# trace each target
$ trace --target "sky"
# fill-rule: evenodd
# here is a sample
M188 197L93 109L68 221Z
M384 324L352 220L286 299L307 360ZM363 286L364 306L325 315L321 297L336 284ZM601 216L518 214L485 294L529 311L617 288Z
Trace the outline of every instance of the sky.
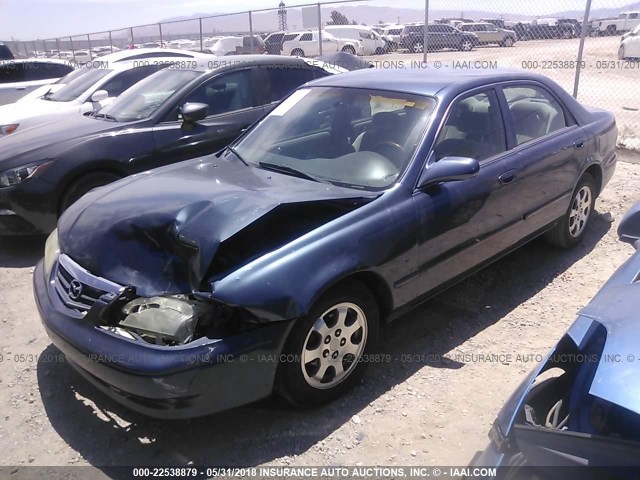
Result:
M163 19L198 14L232 12L255 9L276 7L280 0L78 0L0 0L0 40L31 40L88 33L158 22ZM583 8L586 0L430 0L431 8L445 10L480 10L501 12L505 14L536 10L545 13ZM592 8L620 7L632 3L632 0L593 0ZM393 0L392 5L398 8L422 8L425 0ZM368 4L376 6L390 6L389 0L371 0ZM284 0L289 5L305 3L310 0Z

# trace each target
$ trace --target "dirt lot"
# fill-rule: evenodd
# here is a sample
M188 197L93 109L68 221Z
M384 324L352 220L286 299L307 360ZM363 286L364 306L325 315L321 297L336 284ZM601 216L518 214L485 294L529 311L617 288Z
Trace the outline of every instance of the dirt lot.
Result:
M621 144L629 148L640 150L640 71L640 62L634 61L618 62L617 54L620 43L620 36L613 37L589 37L585 39L584 56L584 68L581 73L578 98L582 103L610 110L615 114L619 127ZM579 39L569 40L541 40L518 42L511 48L503 48L496 46L481 46L470 52L448 51L428 52L428 67L433 68L495 68L495 66L486 62L495 61L499 67L526 69L549 76L560 84L569 92L573 93ZM418 62L423 58L421 54L395 53L381 56L368 57L378 66L390 68L402 61L405 68L409 68L413 60Z
M465 465L487 442L486 434L503 401L533 366L535 356L545 354L607 278L633 252L630 246L618 242L615 233L620 216L640 197L640 156L623 155L614 178L597 203L597 211L584 242L572 251L556 250L538 240L467 280L386 328L382 350L393 358L391 362L372 365L363 384L342 400L314 411L293 410L275 399L196 421L171 422L148 419L123 409L88 385L59 356L42 329L32 297L31 282L33 266L42 252L42 241L2 241L0 245L0 449L3 453L0 465L126 465L147 464L256 465L261 464L316 465ZM511 356L509 361L481 361L476 358L459 358L463 354Z

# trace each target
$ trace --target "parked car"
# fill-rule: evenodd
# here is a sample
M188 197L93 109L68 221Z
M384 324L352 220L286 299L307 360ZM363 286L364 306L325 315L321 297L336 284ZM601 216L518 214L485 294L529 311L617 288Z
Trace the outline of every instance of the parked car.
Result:
M302 57L314 57L319 55L319 38L318 31L306 31L304 32L293 32L284 36L282 49L283 55L297 56ZM356 40L338 38L328 32L322 31L322 53L326 54L340 51L354 55L362 55L363 50L363 46L361 42Z
M505 20L501 19L481 19L480 22L485 23L490 23L494 25L499 28L506 29L507 29L507 27L505 23Z
M635 29L630 32L626 33L622 38L618 53L618 58L622 60L635 59L640 59L640 24Z
M503 47L510 47L514 45L517 39L515 31L496 27L494 24L488 23L477 23L460 24L458 28L464 32L473 32L478 38L478 44L481 45L496 44Z
M98 110L109 103L129 88L148 76L169 65L174 61L173 56L165 59L154 59L147 64L138 60L125 62L113 63L110 68L86 69L82 75L76 74L74 79L60 88L53 89L39 98L21 101L11 104L0 106L0 144L6 146L5 140L10 135L16 135L21 132L39 125L47 124L56 121L71 121L74 116Z
M54 59L17 59L11 60L0 61L0 105L12 103L16 101L33 90L42 86L53 82L71 72L74 68L67 62Z
M399 48L401 36L404 26L402 25L397 25L390 24L382 26L376 26L372 28L386 41L386 51L388 52L395 51Z
M634 30L640 23L640 11L621 12L616 19L605 19L592 21L591 27L593 35L615 35Z
M69 115L64 121L42 124L0 139L0 176L8 179L6 184L0 184L0 235L34 235L48 233L55 227L58 215L89 190L137 172L214 152L226 145L294 89L307 81L344 70L316 61L276 56L236 56L195 63L179 64L162 70L140 82L107 106L92 115Z
M530 40L537 39L566 39L573 38L576 36L573 24L560 21L555 18L540 18L532 21L527 30L526 34Z
M281 31L273 32L268 35L264 39L266 53L274 55L278 55L282 54L282 49L284 38L287 32Z
M428 48L433 50L442 49L456 49L464 51L469 51L478 45L478 38L474 33L461 31L447 24L428 24ZM423 52L424 44L424 24L406 25L401 36L400 47L415 53Z
M611 113L585 108L546 76L510 71L361 70L321 79L301 87L224 151L129 178L87 194L64 213L34 274L36 301L50 339L82 374L104 392L132 409L157 417L186 417L208 414L269 396L274 389L293 404L307 406L328 403L358 383L375 348L381 322L396 318L420 302L542 233L554 244L568 247L581 242L597 196L614 173L617 129Z
M246 35L244 36L228 36L219 38L210 49L211 53L217 56L238 55L260 54L265 53L265 44L263 39L258 35L251 36Z
M83 65L92 60L92 56L90 52L87 50L75 50L73 53L73 61L78 65Z
M77 69L66 76L59 79L51 84L45 85L34 90L20 99L20 101L25 101L31 99L41 98L49 92L54 93L79 75L86 73L93 69L108 68L109 65L127 61L138 60L138 65L143 65L140 61L145 60L144 65L156 63L163 58L178 61L193 59L210 59L212 55L199 52L164 48L145 48L132 50L132 49L119 50L114 46L114 52L101 56L93 61L84 68Z
M186 39L178 39L167 42L167 46L170 48L174 48L184 50L196 50L199 44L192 40ZM142 45L139 46L142 47Z
M505 21L505 27L515 32L517 37L517 41L526 41L531 39L529 33L531 26L531 22L519 21L516 22L512 21Z
M588 305L579 312L577 319L544 360L533 369L509 398L499 413L489 435L490 442L486 449L475 456L471 465L508 467L502 473L510 472L513 478L524 479L544 478L549 480L571 478L566 474L572 473L586 479L614 478L619 479L635 479L640 463L640 399L638 395L640 376L637 346L640 329L637 318L638 279L640 275L640 251L636 253L617 270ZM635 245L636 251L640 246L640 202L622 219L618 231L621 240ZM557 467L580 467L574 471ZM588 469L584 466L601 468Z
M374 30L370 27L354 25L327 25L324 30L337 38L349 39L360 42L362 46L361 52L355 52L364 55L379 55L385 53L388 49L386 41Z
M14 55L13 54L6 44L0 42L0 60L10 60L14 59Z
M582 22L576 19L570 18L560 18L556 21L561 25L563 25L567 27L571 30L573 39L581 36L582 28Z

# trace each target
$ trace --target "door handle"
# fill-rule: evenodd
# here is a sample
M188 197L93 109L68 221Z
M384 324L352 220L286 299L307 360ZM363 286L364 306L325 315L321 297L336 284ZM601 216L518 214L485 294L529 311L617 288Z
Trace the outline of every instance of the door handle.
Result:
M584 147L584 141L583 139L579 139L575 141L573 145L575 149L580 149Z
M498 180L501 185L504 185L512 183L517 179L517 170L513 169L503 173L503 174L498 177Z

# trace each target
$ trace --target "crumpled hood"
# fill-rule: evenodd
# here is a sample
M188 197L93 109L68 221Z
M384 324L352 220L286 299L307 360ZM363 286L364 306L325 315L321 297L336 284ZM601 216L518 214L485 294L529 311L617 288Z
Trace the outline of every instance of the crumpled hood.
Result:
M188 292L202 287L208 269L221 243L280 205L367 197L365 192L314 182L245 165L235 158L224 159L208 156L136 175L91 192L67 210L58 222L61 250L92 273L123 285L134 286L141 296Z

